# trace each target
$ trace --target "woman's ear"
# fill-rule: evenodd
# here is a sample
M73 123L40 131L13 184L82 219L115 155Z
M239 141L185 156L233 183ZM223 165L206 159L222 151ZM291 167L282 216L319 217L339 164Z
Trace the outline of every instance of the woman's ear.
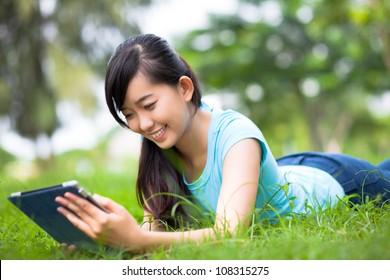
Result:
M180 92L183 96L184 100L187 102L191 101L194 91L194 86L192 80L187 76L181 76L179 80L179 84L178 84Z

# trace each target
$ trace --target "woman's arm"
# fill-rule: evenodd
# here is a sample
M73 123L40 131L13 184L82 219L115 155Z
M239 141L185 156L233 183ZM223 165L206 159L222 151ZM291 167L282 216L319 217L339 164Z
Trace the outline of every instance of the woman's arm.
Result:
M111 212L105 213L87 201L70 193L65 194L65 197L57 197L56 201L64 206L59 208L59 212L66 216L74 225L93 239L113 247L119 247L134 251L143 251L158 246L169 246L175 243L194 241L201 241L207 238L228 232L234 233L240 225L247 227L250 221L250 216L254 208L257 193L261 154L260 146L256 139L244 139L234 145L227 154L224 161L222 178L222 185L217 207L216 219L214 228L207 228L182 232L169 232L147 231L141 229L131 214L122 206L105 197L96 196L97 200ZM67 207L75 213L68 211Z
M224 159L221 190L219 196L216 213L216 226L219 230L228 231L235 234L238 226L243 226L245 230L250 223L255 205L259 181L261 158L262 153L259 142L254 139L244 139L235 144L228 152Z
M62 214L74 225L98 243L131 251L144 251L154 247L163 246L168 247L174 243L193 240L201 240L213 234L213 229L205 229L183 232L166 232L143 230L131 214L121 205L105 197L95 195L95 199L107 209L109 213L104 212L88 201L78 196L71 193L65 193L64 197L58 196L55 201L66 207L59 207L58 211Z

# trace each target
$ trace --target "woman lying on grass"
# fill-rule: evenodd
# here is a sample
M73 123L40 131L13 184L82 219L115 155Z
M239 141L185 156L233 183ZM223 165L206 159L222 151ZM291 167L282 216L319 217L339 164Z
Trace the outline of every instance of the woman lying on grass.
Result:
M109 61L105 83L106 99L110 111L119 124L130 129L143 137L137 182L137 197L144 210L144 221L141 226L124 207L105 197L96 197L111 213L105 213L85 200L69 193L62 197L57 197L56 201L64 206L58 209L73 224L93 239L112 247L123 248L130 251L146 250L157 246L190 241L199 241L229 232L234 234L241 226L248 227L252 221L259 222L265 219L271 221L292 213L304 213L309 209L316 209L330 206L346 195L351 195L352 203L360 203L362 199L371 198L381 195L383 202L390 199L390 159L375 167L365 161L342 154L308 153L295 154L276 160L259 128L245 116L230 110L225 111L211 108L202 102L198 80L188 64L162 39L154 35L138 35L130 38L120 45ZM185 220L195 215L186 205L185 200L191 201L207 216L214 217L214 227L183 231L161 231L163 224L174 225L179 220Z

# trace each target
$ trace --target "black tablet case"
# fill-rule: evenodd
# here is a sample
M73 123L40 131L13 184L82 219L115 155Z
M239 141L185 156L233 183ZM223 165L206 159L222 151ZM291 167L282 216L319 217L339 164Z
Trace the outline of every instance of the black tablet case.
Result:
M78 189L74 186L65 183L63 184L54 186L25 192L15 193L7 198L11 202L39 226L57 241L60 243L72 244L79 248L83 247L95 248L98 244L94 241L68 221L69 220L56 210L61 205L54 201L57 196L63 196L65 192L71 192L79 196Z

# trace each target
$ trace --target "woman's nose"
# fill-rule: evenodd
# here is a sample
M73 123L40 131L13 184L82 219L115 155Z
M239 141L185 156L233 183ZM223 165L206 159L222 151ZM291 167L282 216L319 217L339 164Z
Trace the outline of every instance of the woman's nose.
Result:
M150 131L153 127L154 123L151 118L147 117L148 116L144 116L139 118L139 126L142 131L146 132Z

